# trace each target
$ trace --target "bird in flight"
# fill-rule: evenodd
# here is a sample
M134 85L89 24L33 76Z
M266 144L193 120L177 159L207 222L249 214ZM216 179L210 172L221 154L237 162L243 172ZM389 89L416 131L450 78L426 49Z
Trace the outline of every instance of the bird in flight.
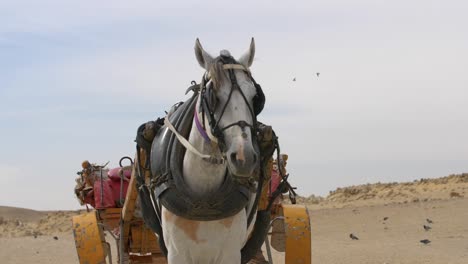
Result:
M295 77L291 80L295 82L296 81L296 77Z
M318 72L316 74L318 78L320 76L320 72Z

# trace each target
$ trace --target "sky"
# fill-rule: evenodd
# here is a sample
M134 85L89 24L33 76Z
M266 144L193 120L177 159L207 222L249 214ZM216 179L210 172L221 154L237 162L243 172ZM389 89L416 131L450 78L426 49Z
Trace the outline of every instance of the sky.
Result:
M468 172L468 30L468 2L451 0L406 0L228 1L64 1L52 0L4 1L0 2L0 187L0 204L43 210L80 208L73 192L76 175L83 160L116 166L121 156L134 156L136 129L141 123L161 117L174 103L187 99L184 93L192 80L200 81L203 71L196 61L193 47L197 37L211 55L218 55L220 50L227 49L237 58L247 51L252 36L256 40L256 55L251 71L264 90L267 101L259 120L273 126L279 138L282 151L289 154L288 167L291 181L301 195L325 195L338 187L367 183L405 181Z

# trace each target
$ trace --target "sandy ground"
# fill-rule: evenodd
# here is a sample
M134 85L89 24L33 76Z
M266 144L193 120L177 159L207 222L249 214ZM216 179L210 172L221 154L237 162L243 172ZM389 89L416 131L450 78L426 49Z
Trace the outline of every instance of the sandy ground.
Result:
M312 234L312 247L313 263L334 263L363 264L367 263L392 264L401 263L416 264L420 263L431 264L456 264L468 263L468 198L441 201L421 202L353 208L311 210ZM432 242L426 246L418 241L428 238ZM360 240L352 240L348 237L350 233L355 234ZM423 224L433 227L430 231L424 231ZM426 218L432 220L434 224L427 224ZM387 221L383 221L384 217L388 217Z
M449 200L411 203L352 208L328 209L311 210L313 246L313 263L345 263L349 264L382 263L392 264L401 263L416 264L420 263L431 264L468 264L468 199L462 198ZM21 263L55 263L59 264L78 263L72 234L57 232L58 240L53 239L53 235L45 235L35 238L31 236L11 238L0 238L0 262L6 264ZM430 218L433 222L431 231L425 231L422 226L427 223L425 218ZM423 245L419 241L423 239L428 239L432 241L429 245ZM350 233L355 234L360 240L352 240L348 237ZM276 263L280 263L281 253L275 256ZM387 221L383 221L384 217L388 217Z
M32 237L0 238L0 262L6 264L29 263L46 264L65 264L72 263L74 264L79 263L75 249L75 245L72 234L62 234L58 236L58 240L54 240L52 236L40 236L35 239Z
M372 187L368 192L368 186L352 187L352 191L342 190L333 193L322 202L309 205L312 228L312 249L313 263L317 264L385 264L405 263L410 264L468 264L468 198L450 195L454 190L463 196L467 189L466 181L451 181L434 186L445 192L435 190L433 197L429 196L429 189L421 193L413 191L430 187L427 182L419 183L415 186L403 185L394 186L394 192L389 191L385 186ZM0 264L18 263L59 264L78 263L72 234L70 217L78 212L65 211L55 212L40 212L0 207ZM413 195L393 196L397 189L406 190ZM275 263L285 263L281 260L282 254L275 253ZM428 238L432 242L426 246L418 241ZM350 240L350 233L356 235L360 240ZM423 225L432 226L431 230L425 232ZM347 195L348 199L337 199ZM430 225L427 218L434 222ZM34 239L34 232L39 233ZM414 195L423 196L416 199ZM390 199L387 193L392 193Z

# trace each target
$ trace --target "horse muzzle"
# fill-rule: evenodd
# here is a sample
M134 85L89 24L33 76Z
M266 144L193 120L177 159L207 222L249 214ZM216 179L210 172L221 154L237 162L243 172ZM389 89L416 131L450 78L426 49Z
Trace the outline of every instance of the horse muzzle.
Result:
M227 152L227 161L228 167L232 174L243 177L250 177L259 163L259 154L255 150L250 142L250 141L243 140L237 144L232 144L230 149Z

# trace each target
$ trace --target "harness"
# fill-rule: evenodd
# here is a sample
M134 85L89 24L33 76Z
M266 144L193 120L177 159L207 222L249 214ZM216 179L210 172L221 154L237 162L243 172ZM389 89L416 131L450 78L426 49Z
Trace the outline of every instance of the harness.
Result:
M202 221L219 220L236 214L246 206L249 200L250 194L250 188L237 182L228 173L219 189L201 197L192 192L183 179L182 164L186 149L177 138L176 133L171 133L169 127L163 126L154 139L151 150L151 159L150 163L152 178L150 186L153 191L157 200L170 211L179 216L188 219ZM194 112L194 105L196 102L196 93L190 99L180 106L167 119L182 136L187 137L192 127L192 116Z
M251 129L253 144L255 149L259 150L257 139L261 133L258 129L258 123L256 117L263 109L265 101L265 97L261 88L252 77L248 69L238 63L230 56L222 55L223 69L228 70L231 83L231 89L227 100L217 119L214 112L216 104L212 84L205 74L200 85L193 82L190 88L194 93L186 102L177 104L164 119L164 124L160 118L155 123L154 138L151 143L143 137L144 124L138 129L137 140L137 156L142 148L150 155L142 165L138 156L137 172L138 176L137 183L144 221L159 237L159 243L163 252L167 255L161 225L161 205L176 215L187 219L199 221L207 221L223 219L234 215L247 207L252 192L256 192L255 200L247 219L248 225L252 222L257 206L263 184L266 166L275 149L276 144L266 151L259 151L261 158L257 175L247 178L236 177L227 170L224 180L219 189L201 197L191 191L183 179L182 166L185 151L199 152L186 141L194 121L198 129L206 130L204 117L207 116L210 126L211 138L207 132L207 138L216 142L222 154L226 147L223 136L223 132L230 127L238 126L243 130L247 127ZM270 219L270 205L265 211L258 211L252 234L242 250L242 263L247 263L255 254L262 244L267 233ZM240 93L248 107L253 121L251 125L243 119L220 128L220 121L235 90ZM234 70L242 70L248 74L254 84L256 91L252 107L238 85ZM200 96L200 104L197 109L202 112L203 124L197 123L195 109L198 96ZM220 159L205 155L204 160L213 163L224 162L225 156ZM145 182L142 172L151 170L151 179L149 183ZM274 193L272 201L281 193ZM256 182L258 188L254 188ZM275 144L277 139L275 135Z

